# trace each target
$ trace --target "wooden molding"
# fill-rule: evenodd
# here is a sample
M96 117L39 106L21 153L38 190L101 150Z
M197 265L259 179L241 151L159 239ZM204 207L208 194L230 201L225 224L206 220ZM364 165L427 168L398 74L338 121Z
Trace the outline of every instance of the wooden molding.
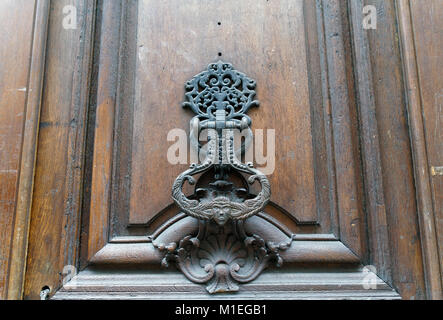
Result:
M326 144L331 146L327 152L327 160L330 171L326 180L330 188L329 194L332 205L323 214L328 217L325 228L330 226L333 231L327 230L321 232L332 232L356 253L363 256L366 251L365 223L362 207L358 200L362 198L358 186L360 177L358 163L356 156L358 147L356 143L354 118L348 114L353 108L353 88L347 86L353 81L346 76L352 61L345 55L349 45L345 34L347 31L342 28L341 21L344 8L337 0L330 5L307 8L317 14L319 41L321 48L321 72L325 82L323 86L324 103L324 123L328 135ZM90 192L91 196L89 210L85 211L84 238L82 242L82 261L83 267L108 241L118 233L114 230L116 225L126 225L123 215L127 213L127 208L118 204L120 188L119 177L113 174L119 165L118 146L120 136L118 130L118 115L122 97L128 93L123 92L127 85L124 73L125 56L128 50L126 46L125 21L126 13L131 10L127 3L113 2L103 2L100 32L100 42L97 59L99 74L97 78L97 108L94 131L92 175ZM338 36L333 38L324 36L338 31ZM141 226L133 224L134 229Z
M111 187L114 129L115 107L117 99L119 55L119 49L120 29L112 25L119 24L121 17L122 3L119 1L103 1L100 44L100 55L98 60L99 70L97 89L96 114L96 120L94 138L94 146L92 170L91 191L91 203L90 208L87 259L89 259L107 243L108 239L108 223L110 211L111 197ZM103 230L103 232L94 232L94 230Z
M279 222L266 219L267 215L262 212L258 215L248 218L244 223L244 231L248 234L253 234L258 237L277 244L287 243L290 247L286 249L280 250L279 254L283 260L283 265L289 265L293 263L332 264L360 264L360 259L353 252L331 234L307 234L301 235L287 234ZM200 234L199 222L196 218L190 217L182 213L172 218L162 225L150 237L142 236L136 237L132 236L120 237L107 244L92 257L89 264L96 265L130 265L151 264L155 267L160 268L163 259L167 253L160 248L173 243L180 243L185 236Z
M373 273L373 285L376 285L375 289L365 289L363 285L369 273L359 268L351 269L325 269L321 271L317 270L293 269L285 272L270 270L264 273L253 282L244 285L239 292L229 294L225 293L214 297L217 299L259 299L366 299L397 299L401 298L396 292ZM203 286L189 282L182 274L175 272L134 271L108 270L86 270L81 272L63 287L52 299L58 300L71 299L158 299L190 300L215 298L207 293Z
M270 217L261 217L277 226L281 219L280 230L293 240L289 248L281 254L285 263L279 272L268 270L236 296L227 295L222 298L399 298L389 285L393 284L403 297L443 299L442 264L439 254L438 209L432 189L432 179L439 179L440 163L431 163L432 154L426 136L426 100L423 96L425 81L420 65L420 42L413 38L419 25L412 0L398 0L391 3L387 12L384 7L377 7L392 23L392 38L362 30L361 25L363 0L319 0L303 7L313 28L306 30L308 67L308 76L322 74L308 86L315 99L318 124L324 125L315 139L323 140L314 153L320 181L314 182L329 191L322 193L316 213L319 217L303 225L275 206ZM15 188L7 200L11 210L7 233L5 275L2 284L6 299L37 299L42 286L49 286L53 295L62 284L62 267L77 264L77 255L81 254L82 267L91 264L55 295L57 299L116 298L208 298L198 285L189 282L178 273L159 269L163 255L151 243L156 234L146 236L174 213L175 208L166 209L148 224L125 224L127 212L124 201L117 205L124 175L117 167L126 160L118 157L122 143L117 140L128 132L120 133L121 122L122 106L132 99L136 79L127 79L135 70L127 67L135 58L138 37L126 38L137 33L138 24L128 21L140 5L137 1L117 1L75 0L74 4L79 10L79 29L60 32L63 6L73 1L34 0L28 6L29 18L24 32L28 40L23 45L26 63L18 63L25 76L19 89L21 114L17 123L21 133L11 145L17 145L13 182ZM361 272L356 265L375 264L380 277L377 290L361 290ZM405 113L403 98L407 100L408 125L390 116ZM378 99L377 89L384 86L382 95L389 96L395 90L401 99ZM399 71L394 80L373 68ZM388 147L383 147L383 137L390 134L394 132ZM403 123L404 139L399 142L398 128ZM389 59L391 42L398 52ZM90 138L91 149L84 151L85 141ZM402 54L401 60L397 36L397 21ZM410 152L408 129L410 130L412 157ZM391 157L392 164L386 165L386 157ZM99 28L94 30L96 14ZM398 87L389 86L396 79ZM309 270L298 268L309 264ZM407 161L396 161L403 156Z
M50 2L48 33L48 40L46 48L43 89L37 154L29 236L27 262L23 299L39 299L42 287L48 286L52 293L61 286L63 270L66 265L76 265L79 243L79 229L82 195L82 183L84 167L84 147L90 83L91 58L95 11L95 0L62 0ZM77 29L64 29L62 23L64 16L63 7L69 4L77 7Z
M416 188L416 194L420 229L424 259L424 266L428 297L432 299L443 299L440 265L438 253L437 239L432 200L424 127L422 112L422 103L420 95L420 81L418 76L415 45L413 35L413 28L411 16L410 4L408 0L397 0L396 2L404 67L405 87L408 101L407 106L410 130Z
M363 5L362 1L349 1L354 58L355 79L358 102L359 122L360 126L362 155L366 204L370 253L369 260L376 266L380 276L386 281L392 281L389 240L387 225L380 154L380 144L378 134L378 129L376 115L376 109L369 45L366 32L362 27L363 15Z
M301 263L330 264L334 263L347 264L356 264L360 263L359 258L348 249L344 244L339 241L307 241L302 240L298 241L294 241L288 249L280 254L284 260L284 264ZM161 265L163 254L159 251L150 243L108 243L91 258L90 265L134 265L151 264L157 267Z
M354 107L352 81L348 76L348 66L350 62L347 53L350 49L347 45L348 30L343 24L343 7L346 3L334 0L325 0L323 4L324 28L326 52L327 73L329 89L331 126L332 130L332 151L335 164L335 183L339 228L339 237L343 242L347 246L360 257L365 257L367 249L365 225L362 207L359 202L361 195L358 189L359 166L353 150L357 147L353 138L355 135L352 116Z
M48 22L49 18L49 0L37 0L35 5L34 20L34 27L32 41L32 47L30 57L30 63L25 112L23 139L18 186L18 192L16 206L14 227L10 259L10 266L7 296L8 299L21 299L23 292L24 280L28 243L28 238L32 200L38 133L41 104L41 98L43 81Z

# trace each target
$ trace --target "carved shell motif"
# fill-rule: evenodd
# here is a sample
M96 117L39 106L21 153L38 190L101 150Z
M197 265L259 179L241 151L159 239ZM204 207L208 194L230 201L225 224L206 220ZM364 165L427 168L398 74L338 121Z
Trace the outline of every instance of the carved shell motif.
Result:
M282 262L279 251L287 248L291 242L277 244L267 243L257 235L247 236L244 232L243 225L241 221L229 223L223 227L215 226L210 222L203 221L199 226L199 234L195 237L189 235L180 240L178 246L170 244L168 252L163 260L163 265L168 266L170 261L175 261L180 269L187 278L196 283L207 283L206 289L210 293L232 292L240 290L237 283L244 283L254 280L269 264L270 260L275 261L276 265L280 266ZM164 249L168 248L163 245L156 245Z

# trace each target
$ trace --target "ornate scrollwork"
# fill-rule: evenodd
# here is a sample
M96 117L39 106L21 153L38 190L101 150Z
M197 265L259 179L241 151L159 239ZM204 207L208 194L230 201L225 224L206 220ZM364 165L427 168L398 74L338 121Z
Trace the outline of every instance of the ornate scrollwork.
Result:
M243 226L243 221L232 221L221 227L213 222L205 221L200 221L198 234L196 236L190 235L186 236L177 243L172 243L167 246L162 244L154 244L160 249L166 252L161 264L167 268L171 262L175 262L186 277L196 283L207 283L206 289L210 293L230 292L239 290L237 283L245 283L254 280L272 261L279 267L283 261L278 252L289 247L291 241L277 244L271 242L267 242L258 235L247 235Z
M261 211L270 199L270 185L268 180L265 175L258 170L252 167L252 164L246 165L241 164L236 157L234 152L232 131L228 135L228 164L234 168L251 175L247 181L251 184L258 180L261 185L262 189L258 195L252 199L248 199L242 202L235 202L225 195L213 197L205 198L200 201L188 199L181 190L185 181L187 181L191 184L195 184L195 179L191 176L209 169L215 162L216 156L215 147L214 132L209 139L209 148L206 159L201 165L194 164L176 178L172 188L172 196L174 200L183 212L198 219L210 220L214 219L220 226L230 219L237 220L245 219Z
M259 102L255 99L255 90L256 82L237 70L234 70L231 64L220 61L210 64L206 70L200 73L187 82L185 87L187 102L183 102L183 106L191 108L197 115L201 119L215 120L216 116L215 111L219 109L227 111L226 120L246 118L250 121L249 117L245 115L248 110L251 106L258 106Z
M258 106L258 101L254 100L255 94L255 81L233 69L231 64L219 61L208 66L207 70L197 75L186 83L186 101L183 105L191 108L197 114L191 121L191 133L200 134L201 129L208 129L208 145L204 161L199 164L193 164L177 177L172 187L172 198L183 213L199 220L199 235L187 235L177 243L163 244L153 243L157 248L166 252L162 264L167 267L170 261L175 261L178 267L189 280L198 283L208 283L207 289L209 293L235 291L239 290L237 284L252 281L274 260L278 267L283 262L278 252L287 248L290 243L282 243L276 244L266 241L257 235L247 235L243 227L246 219L262 211L270 199L271 191L269 181L265 175L253 167L252 163L244 164L238 160L234 146L234 130L248 130L250 137L252 133L249 127L252 120L245 114L251 106ZM186 180L191 186L196 182L194 176L200 173L208 172L212 167L215 172L215 181L205 188L198 188L191 200L181 191ZM257 181L261 186L261 191L253 198L246 189L234 187L228 176L233 171L241 172L249 176L247 184L251 185Z

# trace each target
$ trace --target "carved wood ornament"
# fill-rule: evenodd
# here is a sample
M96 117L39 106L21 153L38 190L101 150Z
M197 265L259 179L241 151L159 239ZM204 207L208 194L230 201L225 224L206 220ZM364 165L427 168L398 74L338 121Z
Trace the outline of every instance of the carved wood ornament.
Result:
M276 243L267 240L254 233L247 233L244 226L245 220L261 212L270 199L271 191L269 181L265 175L253 167L252 163L243 164L237 158L252 139L251 120L246 114L249 108L258 105L258 101L254 99L256 82L244 74L234 70L231 64L220 61L209 65L207 69L194 77L186 83L186 101L182 106L191 108L196 114L191 121L191 142L205 158L200 164L191 164L190 168L179 175L172 186L172 198L183 213L198 220L198 232L186 235L178 241L168 243L153 241L154 245L165 254L161 264L167 268L172 260L187 278L196 283L207 284L206 290L210 293L239 291L238 283L244 283L254 280L271 262L280 267L283 261L278 252L290 246L291 241ZM193 185L197 182L193 176L198 174L212 174L211 182L204 188L196 188L194 195L190 199L181 191L185 182ZM239 150L234 149L234 130L247 131L247 138ZM244 186L237 187L230 178L241 173L249 176ZM207 150L197 141L202 129L208 129ZM250 195L248 186L257 181L261 186L261 191L255 196Z

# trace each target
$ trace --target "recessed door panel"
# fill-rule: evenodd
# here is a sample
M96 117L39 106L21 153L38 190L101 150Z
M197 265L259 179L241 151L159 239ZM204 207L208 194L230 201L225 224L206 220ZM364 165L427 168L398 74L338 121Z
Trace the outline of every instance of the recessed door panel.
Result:
M169 190L174 178L188 165L171 165L167 159L167 152L172 143L167 141L168 132L175 128L189 129L190 113L180 107L184 97L184 83L209 63L220 59L232 63L235 67L257 81L257 96L260 101L260 110L252 110L253 129L264 129L264 140L268 129L275 129L275 169L269 176L274 187L272 201L300 222L317 222L316 192L314 183L313 141L311 131L311 107L309 94L307 50L304 5L313 6L313 2L293 1L284 1L277 6L264 1L220 1L212 2L190 1L140 1L138 5L136 59L131 168L129 223L134 224L148 223L154 216L171 204Z
M185 231L195 232L195 223L185 218L171 199L171 189L176 177L190 166L189 123L194 113L181 106L185 99L185 82L219 60L231 63L234 68L256 81L256 98L261 104L248 110L255 138L252 148L258 149L264 140L262 155L272 158L271 134L275 133L275 162L270 173L254 152L254 165L268 177L272 189L270 202L248 230L283 239L291 243L284 255L287 263L358 263L365 253L364 221L359 191L359 163L354 156L358 153L355 126L354 98L348 89L349 61L345 53L346 45L342 29L340 5L324 8L314 1L285 1L273 6L267 1L190 1L150 1L104 2L100 29L100 50L97 58L97 105L94 134L89 216L85 216L82 258L82 264L154 264L160 267L161 255L154 241L166 232L173 237ZM171 130L182 130L187 147L187 163L175 164L168 161L168 150L177 140L167 138ZM184 191L192 197L194 187L187 185ZM205 177L201 176L196 185L205 185ZM328 19L323 18L328 9Z

